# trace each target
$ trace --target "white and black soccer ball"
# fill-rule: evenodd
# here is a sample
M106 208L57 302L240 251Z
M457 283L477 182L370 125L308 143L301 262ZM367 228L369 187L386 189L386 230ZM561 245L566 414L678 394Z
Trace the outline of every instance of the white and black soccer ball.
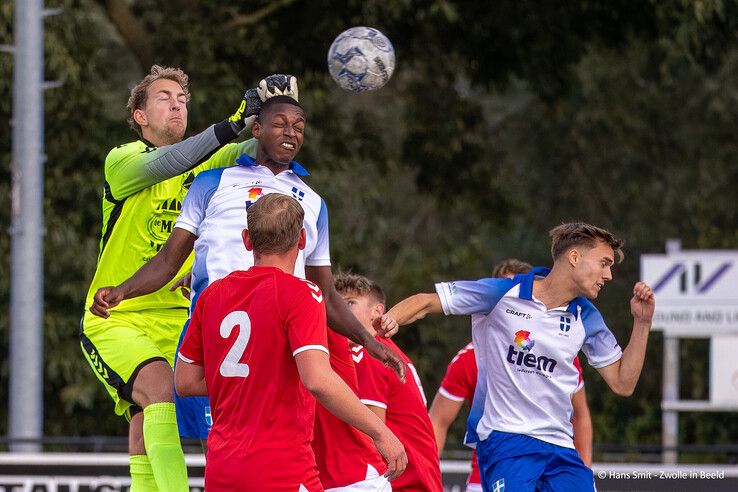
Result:
M361 26L351 28L338 35L331 45L329 50L327 59L329 71L333 79L345 90L351 92L360 92L376 90L385 85L392 75L395 67L395 58L394 49L390 41L382 32L370 27Z

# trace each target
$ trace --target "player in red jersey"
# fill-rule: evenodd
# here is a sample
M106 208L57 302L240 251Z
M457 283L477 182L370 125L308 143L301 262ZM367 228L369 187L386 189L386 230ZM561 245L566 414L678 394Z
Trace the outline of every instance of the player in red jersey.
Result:
M477 378L477 366L472 343L470 343L459 351L449 364L447 371L430 408L429 415L435 431L437 446L440 453L444 447L449 427L458 414L465 400L471 404L476 386ZM590 413L587 404L582 375L582 369L577 357L573 362L579 371L579 385L572 399L573 410L574 444L585 464L590 467L592 462L592 426ZM492 277L510 278L516 274L529 272L533 265L515 259L507 259L493 267ZM467 492L481 492L482 488L475 451L472 455L472 469L467 481Z
M321 481L327 492L391 492L392 487L383 474L387 467L369 438L333 415L320 404L316 408L313 447ZM339 375L358 397L358 387L356 371L348 339L332 330L328 330L328 344L331 368Z
M351 348L354 352L361 400L373 411L382 418L405 446L409 460L406 472L392 484L392 491L439 492L443 490L438 454L432 425L427 413L426 401L418 374L411 361L391 340L377 336L378 340L394 349L404 360L413 376L404 384L397 380L389 369L380 363L375 364L372 358L367 356L359 345ZM384 315L384 294L376 283L363 276L342 273L336 279L336 288L342 296L355 316L368 330L373 331L373 322Z
M387 477L393 479L404 470L407 460L402 444L374 414L366 409L346 385L330 368L327 346L326 315L322 293L316 285L291 275L299 249L304 248L306 237L302 224L304 211L295 199L282 194L269 194L247 210L249 228L243 232L244 245L254 253L255 266L246 271L236 271L210 285L201 295L179 354L180 361L175 372L176 389L183 396L210 394L213 424L209 437L205 484L208 491L275 492L306 492L323 491L311 446L315 404L311 394L338 417L370 436L388 464Z

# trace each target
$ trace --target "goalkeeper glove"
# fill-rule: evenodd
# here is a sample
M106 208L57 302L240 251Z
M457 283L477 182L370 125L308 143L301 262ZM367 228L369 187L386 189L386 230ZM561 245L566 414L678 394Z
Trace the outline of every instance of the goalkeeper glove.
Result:
M260 81L257 88L247 90L236 112L228 119L234 127L237 132L239 132L246 128L251 128L255 120L261 109L261 105L269 98L279 95L283 95L298 99L298 94L297 81L294 76L285 74L273 74Z
M259 82L257 89L260 98L262 102L271 97L281 95L292 97L296 101L298 101L298 92L297 81L294 76L286 74L272 74Z

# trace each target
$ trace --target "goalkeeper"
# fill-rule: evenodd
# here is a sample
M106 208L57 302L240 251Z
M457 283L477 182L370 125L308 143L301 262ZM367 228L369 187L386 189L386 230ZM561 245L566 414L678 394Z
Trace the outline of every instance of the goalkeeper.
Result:
M187 190L197 174L203 170L233 165L236 158L244 152L253 154L256 144L253 139L237 144L231 143L245 128L250 127L264 100L273 95L297 95L296 79L290 75L274 74L261 81L258 89L249 89L233 115L184 140L187 123L189 94L188 77L182 70L154 65L148 75L132 89L127 108L130 114L128 122L140 139L113 148L105 159L102 234L96 271L88 291L85 306L90 307L98 287L118 284L129 277L158 252L169 236ZM189 491L185 461L179 438L174 407L173 360L179 335L188 315L188 302L169 285L151 294L124 302L105 320L86 311L80 330L81 345L88 362L115 402L115 412L129 420L129 440L131 491ZM181 267L179 278L191 268L192 256Z

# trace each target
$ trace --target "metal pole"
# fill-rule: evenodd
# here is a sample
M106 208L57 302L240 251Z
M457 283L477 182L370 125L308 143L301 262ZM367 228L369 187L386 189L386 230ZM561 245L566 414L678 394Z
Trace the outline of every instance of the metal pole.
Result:
M662 400L671 402L679 400L679 373L680 369L679 352L679 338L676 337L664 336L663 373L663 385L662 389L663 393ZM662 462L666 464L676 464L678 456L676 448L679 440L678 411L662 411Z
M679 338L665 335L663 342L663 364L662 401L674 402L679 400L680 359ZM678 457L676 448L679 441L678 412L673 410L662 410L662 462L666 464L676 464ZM678 253L681 249L681 240L672 238L665 241L665 250L668 255Z
M40 442L43 432L43 240L44 232L43 205L43 0L16 0L14 4L14 53L12 143L12 202L9 364L9 410L8 435L11 441L10 450L14 452L37 452L41 450Z

